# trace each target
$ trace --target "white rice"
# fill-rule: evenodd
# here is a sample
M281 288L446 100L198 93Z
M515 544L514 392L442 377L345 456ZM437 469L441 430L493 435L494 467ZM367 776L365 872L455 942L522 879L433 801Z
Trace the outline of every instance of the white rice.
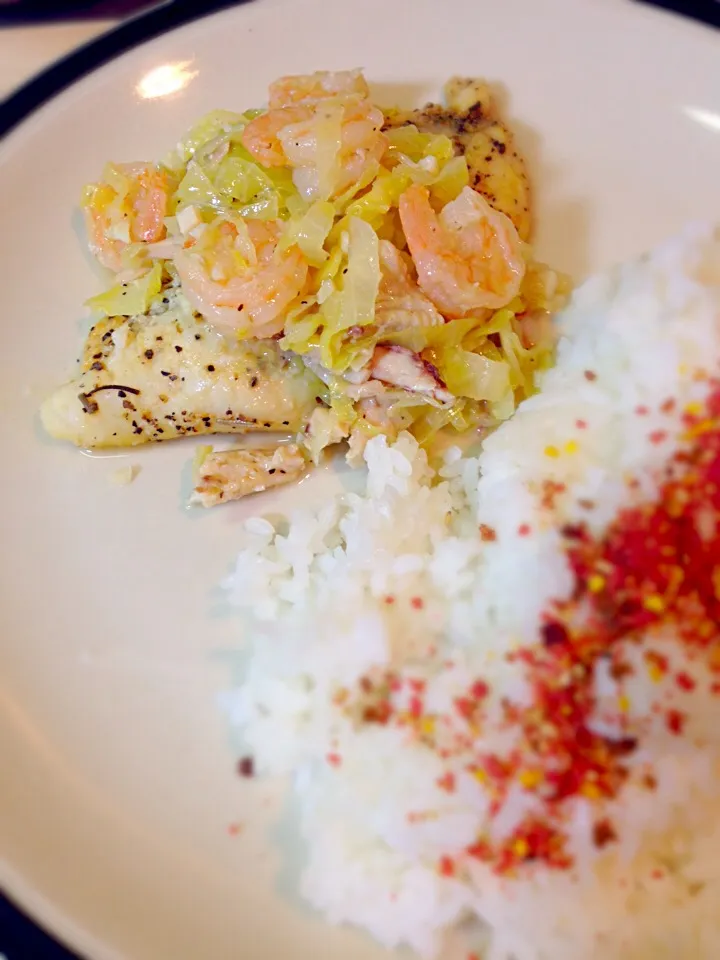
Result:
M648 257L593 279L580 288L563 317L557 365L542 378L541 390L487 440L478 459L451 450L437 475L407 434L391 445L377 437L366 447L367 483L363 495L345 494L316 511L295 514L283 536L262 518L249 521L235 572L227 584L232 600L252 617L252 651L244 684L230 698L231 719L241 726L260 773L292 773L309 857L301 893L332 922L358 924L391 948L405 943L426 956L467 957L470 952L495 960L619 960L626 958L716 958L720 952L720 713L697 661L684 666L702 685L681 703L688 716L686 736L674 738L649 709L660 698L670 707L681 694L669 683L653 684L643 670L620 682L596 670L597 718L612 733L621 691L627 720L640 735L639 749L627 759L632 774L617 800L608 805L621 842L597 851L591 840L593 801L573 800L569 844L577 866L567 871L529 870L504 878L476 859L454 876L440 875L438 858L460 855L484 829L503 837L539 800L517 790L498 817L490 820L488 795L458 757L446 760L398 725L354 724L336 701L338 688L355 688L363 676L387 669L426 681L426 703L439 714L453 715L453 701L480 675L491 685L481 749L503 752L514 735L501 727L501 698L524 704L530 697L523 671L503 654L537 641L539 616L551 600L567 598L573 583L559 531L561 524L583 520L598 534L621 506L654 494L658 471L680 440L682 407L705 398L708 384L693 375L700 369L716 371L720 357L720 234L695 226ZM551 520L539 504L545 479L565 484ZM654 650L673 649L673 664L682 665L683 651L671 636L647 637ZM641 790L638 776L652 760L657 790ZM452 769L456 791L442 790L436 781ZM482 542L478 523L496 531L496 541ZM679 402L672 413L657 412L670 395ZM668 434L661 444L648 438L655 428ZM640 404L651 411L645 418L631 415ZM639 480L639 490L627 487L629 473Z

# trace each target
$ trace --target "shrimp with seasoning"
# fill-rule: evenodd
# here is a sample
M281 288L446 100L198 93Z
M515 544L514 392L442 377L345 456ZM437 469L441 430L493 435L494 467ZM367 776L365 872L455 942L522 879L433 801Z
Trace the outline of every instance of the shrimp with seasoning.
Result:
M195 126L163 163L108 164L98 181L86 187L82 204L92 253L114 274L111 288L87 302L99 317L87 336L78 370L42 404L41 417L48 434L84 447L123 447L193 435L284 432L296 440L277 450L264 446L212 452L203 459L193 501L208 506L299 479L325 448L347 439L349 462L356 462L370 436L415 430L425 444L447 423L455 429L482 427L507 414L532 386L534 371L550 357L553 336L548 317L567 292L561 277L530 259L531 197L525 164L497 111L491 86L480 80L453 78L445 88L446 106L431 103L418 110L378 107L360 70L283 76L269 87L268 109L240 114L214 110ZM500 335L487 343L486 319L497 309Z
M370 90L361 70L333 71L320 71L307 75L292 75L283 77L272 83L269 89L269 109L273 110L282 107L300 103L311 103L328 97L357 94L364 98L369 98Z
M380 239L379 246L381 277L375 308L375 322L378 328L385 333L393 332L415 327L440 326L446 321L432 302L419 287L411 272L412 264L406 262L409 258L389 241Z
M163 240L166 235L165 219L170 195L174 187L170 173L151 164L137 163L114 164L108 167L108 179L113 182L101 182L87 186L83 199L83 208L88 234L90 250L100 263L117 274L127 269L122 254L132 243L151 244ZM129 274L125 279L133 279Z
M484 80L454 77L444 87L446 106L431 103L421 109L409 110L392 109L386 112L385 130L413 124L422 132L446 135L452 140L456 155L465 156L470 176L470 185L486 199L493 208L507 215L513 222L521 239L528 242L532 231L532 197L526 163L516 144L512 132L499 115L496 99L489 84Z
M367 99L367 84L352 72L335 74L317 74L306 77L288 77L274 85L270 93L270 109L250 122L243 131L243 144L255 159L267 167L286 166L293 169L293 179L298 190L307 200L326 199L337 195L359 180L372 164L378 164L386 149L387 142L382 130L385 115Z
M184 292L192 306L218 331L247 339L271 338L282 331L287 307L303 291L308 273L308 264L296 245L281 253L276 250L282 227L277 222L254 220L232 222L221 220L207 228L198 240L175 253L174 261Z
M507 305L517 294L526 269L521 242L514 226L507 216L493 209L482 196L467 186L456 199L447 203L437 215L430 203L428 189L414 183L401 196L399 202L400 219L417 272L420 287L446 317L459 318L478 310L495 310Z

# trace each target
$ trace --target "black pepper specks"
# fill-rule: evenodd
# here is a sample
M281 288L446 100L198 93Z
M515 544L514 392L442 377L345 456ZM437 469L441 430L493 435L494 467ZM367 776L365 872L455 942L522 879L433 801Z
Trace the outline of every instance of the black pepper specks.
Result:
M97 412L99 408L97 402L91 399L89 395L81 393L77 396L82 406L83 412L87 414L93 414Z
M208 372L214 372L215 370L215 366L212 364L208 364L207 367Z
M154 351L151 349L146 349L144 353L145 358L149 360L152 359L154 355Z

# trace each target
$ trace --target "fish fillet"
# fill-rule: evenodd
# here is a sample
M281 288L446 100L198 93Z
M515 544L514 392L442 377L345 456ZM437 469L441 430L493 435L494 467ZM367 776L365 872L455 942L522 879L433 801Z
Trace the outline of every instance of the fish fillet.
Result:
M446 135L453 141L456 153L465 156L470 174L470 185L485 197L492 207L507 215L513 222L521 239L528 241L531 233L532 219L530 187L525 162L517 148L512 133L499 117L491 89L487 83L481 80L455 77L446 84L444 92L447 106L432 104L417 110L386 110L385 130L413 123L420 131Z
M176 298L162 314L130 318L114 317L98 322L88 334L78 375L47 398L40 411L43 424L49 435L87 448L124 447L190 435L276 431L295 433L305 425L315 407L318 382L299 361L286 358L273 341L231 343L199 320Z
M208 507L227 502L298 480L308 470L308 461L296 444L284 444L274 448L260 449L238 449L223 451L212 451L203 459L198 469L195 488L190 500L190 504Z

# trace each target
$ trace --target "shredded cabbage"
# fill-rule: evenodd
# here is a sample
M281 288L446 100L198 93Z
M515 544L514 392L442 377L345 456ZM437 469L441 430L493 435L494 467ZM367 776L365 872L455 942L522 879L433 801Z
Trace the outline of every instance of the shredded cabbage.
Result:
M186 134L160 168L169 185L165 224L171 243L148 251L147 244L133 242L129 226L139 197L130 168L108 163L102 181L85 189L82 204L106 219L105 239L113 241L123 264L122 279L135 278L87 301L92 310L108 315L127 316L146 313L165 284L178 281L174 263L166 250L184 244L218 283L267 263L270 270L290 249L300 250L307 265L307 283L285 312L280 344L292 363L305 364L308 382L313 381L325 405L314 412L306 445L314 459L341 434L364 437L389 429L409 428L423 444L445 427L467 431L509 417L519 401L533 392L537 371L552 362L552 334L542 322L568 294L568 283L524 251L527 266L518 296L501 309L434 325L384 330L376 320L375 306L382 279L378 241L389 240L401 251L408 250L398 211L401 196L413 183L427 187L435 211L458 197L471 180L467 162L447 135L423 132L411 123L383 131L388 145L380 160L373 151L348 187L347 163L355 163L362 152L351 153L343 123L351 99L333 96L320 101L312 118L282 127L278 135L286 158L312 156L316 162L266 166L243 145L246 124L265 111L211 111ZM355 371L364 370L380 344L402 345L433 365L454 399L450 401L384 384L378 424L358 415ZM274 251L253 246L248 222L258 218L278 225L266 234L280 238Z
M341 105L329 103L320 107L315 125L317 177L317 188L305 195L307 199L315 198L326 201L334 191L340 168L339 158L342 142L342 129L343 109Z
M193 458L192 465L192 472L194 481L197 482L199 478L201 469L203 464L213 451L212 445L201 445L196 448Z
M400 196L412 183L411 169L400 167L391 172L383 169L378 174L369 191L349 205L347 209L347 214L364 220L375 230L379 229L391 208L397 206Z
M438 370L448 389L457 396L493 402L500 402L510 392L510 378L508 364L503 361L492 360L479 353L474 353L458 347L428 351L428 358Z
M319 407L312 413L306 438L305 444L312 459L316 464L319 460L321 452L329 446L339 442L348 436L358 417L353 405L346 397L328 397L329 407Z
M232 129L239 125L244 126L245 116L222 109L209 112L194 126L178 144L175 149L165 160L165 165L171 169L182 170L201 147L215 140L222 135L228 135Z
M375 320L375 307L380 281L379 244L377 235L370 225L356 217L349 217L347 265L343 273L342 289L335 289L321 306L323 328L319 340L322 364L330 369L341 373L349 367L357 352L344 339L344 331L360 331Z
M175 193L176 207L191 205L209 207L219 210L223 205L222 199L208 175L197 162L192 160L188 163L186 172Z
M243 147L238 145L231 148L229 153L217 163L210 161L203 163L193 159L188 162L185 174L175 194L175 207L182 207L189 204L219 210L226 210L244 218L274 220L287 214L286 198L293 190L292 178L286 170L266 170L251 159Z
M334 205L326 201L316 201L303 213L293 218L289 221L279 245L281 251L286 249L295 244L299 247L310 265L314 267L320 267L328 258L328 251L323 247L334 222L335 210Z
M271 170L265 169L251 159L242 146L235 146L228 157L221 161L212 179L215 187L224 202L229 204L238 215L252 219L275 219L286 214L286 198L293 190L292 178L286 170Z
M412 124L407 124L390 130L386 134L389 145L389 153L397 159L404 157L410 161L416 163L428 157L432 157L442 164L454 157L454 148L451 140L445 135L432 134L419 132L416 126Z
M117 284L105 292L89 299L86 304L92 311L107 316L133 316L147 313L154 299L160 292L162 284L162 266L160 262L156 262L146 274L133 282Z
M457 198L465 187L469 185L469 172L466 159L463 155L451 159L443 166L437 177L430 185L431 198L442 206Z

